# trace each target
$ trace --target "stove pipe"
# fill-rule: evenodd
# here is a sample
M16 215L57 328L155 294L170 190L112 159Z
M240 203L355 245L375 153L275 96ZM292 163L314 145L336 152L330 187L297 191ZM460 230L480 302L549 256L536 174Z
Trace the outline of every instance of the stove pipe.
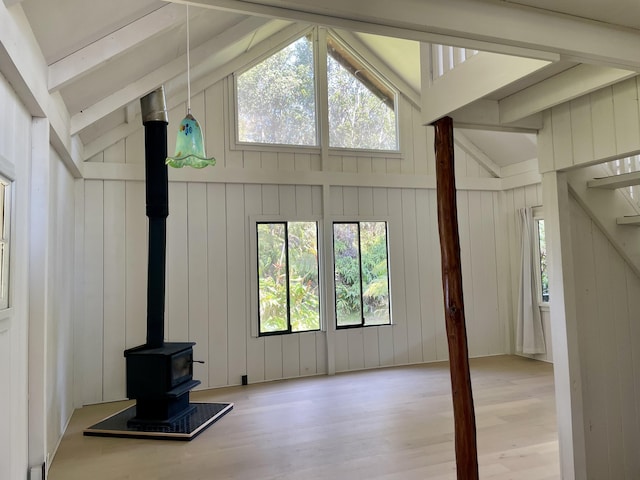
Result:
M168 119L164 91L164 87L160 87L140 99L143 124L145 128L145 163L146 185L146 214L149 220L148 253L147 320L147 340L146 344L148 348L159 348L164 346L165 275L166 263L166 219L168 215L168 173L165 161L167 156L167 131Z

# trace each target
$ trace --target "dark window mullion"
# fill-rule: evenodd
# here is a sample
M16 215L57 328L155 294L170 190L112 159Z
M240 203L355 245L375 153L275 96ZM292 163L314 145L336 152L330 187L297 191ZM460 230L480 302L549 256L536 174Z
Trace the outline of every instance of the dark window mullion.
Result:
M357 239L358 251L359 273L360 297L361 319L361 326L365 326L365 313L363 297L363 274L362 263L361 240L361 234L360 230L361 226L360 222L357 222Z
M287 313L287 328L286 332L290 334L292 330L291 323L290 294L290 274L289 251L289 243L288 222L283 222L284 228L285 259L286 279L286 291Z

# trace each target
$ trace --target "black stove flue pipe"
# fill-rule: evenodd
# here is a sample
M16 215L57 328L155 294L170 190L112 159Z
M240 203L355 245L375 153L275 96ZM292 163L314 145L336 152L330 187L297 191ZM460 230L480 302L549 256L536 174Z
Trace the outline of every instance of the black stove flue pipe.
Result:
M168 173L165 161L167 156L167 132L168 118L164 92L164 88L160 87L140 99L143 123L145 130L145 163L146 185L146 214L149 220L148 255L147 312L147 348L162 348L164 344L165 273L166 267L166 219L168 215Z

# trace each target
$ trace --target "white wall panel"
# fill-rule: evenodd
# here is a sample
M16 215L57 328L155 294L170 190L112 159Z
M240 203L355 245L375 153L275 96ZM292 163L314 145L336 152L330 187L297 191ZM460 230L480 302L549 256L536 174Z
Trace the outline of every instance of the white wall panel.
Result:
M29 242L27 226L29 208L29 172L31 144L31 117L26 110L5 78L0 74L0 156L15 167L16 180L15 185L22 189L13 197L22 205L16 204L15 244L12 248L15 261L11 275L11 285L13 289L14 315L8 320L0 322L0 381L6 388L0 396L0 423L5 427L0 430L0 478L21 478L28 467L27 439L28 435L28 395L27 391L28 369L28 253L26 246Z
M572 224L571 229L575 273L577 317L582 326L579 338L580 363L583 391L584 417L587 464L590 478L637 478L640 474L640 459L637 454L637 446L640 441L640 427L636 393L640 378L637 359L640 355L640 331L637 327L638 301L640 294L640 282L637 276L598 227L573 199L571 205Z
M323 185L230 184L173 182L169 183L170 213L167 223L167 286L165 336L170 341L196 341L195 357L208 363L195 365L195 377L202 381L202 388L239 384L243 374L252 382L325 373L328 365L327 350L332 351L337 371L447 359L448 354L443 311L435 198L433 190L348 186L332 186L329 175L330 199L322 199ZM389 233L393 326L336 332L330 346L324 331L273 337L255 337L251 289L255 269L250 252L255 218L322 218L323 213L339 219L381 218L389 221ZM95 381L104 386L104 396L89 382L84 402L122 397L122 350L144 342L146 323L146 268L147 240L143 182L88 181L85 187L85 277L91 308L88 332L99 336L106 363L91 365L90 370L100 372ZM301 148L244 148L233 145L233 103L228 96L230 79L223 79L192 100L204 130L208 153L217 157L218 165L249 170L276 170L284 172L320 172L324 155L326 173L421 175L434 175L433 129L421 125L421 114L408 100L401 98L399 108L401 154ZM475 334L470 343L477 355L504 352L503 312L498 309L495 243L497 223L494 219L493 193L464 192L461 217L465 254L465 293L469 300L468 321ZM140 163L144 161L143 128L95 157L105 162ZM488 173L471 156L457 148L456 169L460 176L488 177ZM184 115L184 104L169 111L171 124L177 124ZM483 258L473 265L469 257L470 248L483 253ZM173 151L174 133L170 127L168 150ZM124 250L124 263L113 249ZM469 218L469 206L478 218ZM115 315L125 317L108 324Z
M640 105L637 100L639 88L637 76L609 87L604 88L569 102L556 106L544 114L544 128L540 131L539 140L542 150L539 156L542 161L540 167L542 172L564 169L579 165L587 165L612 159L630 156L640 151Z

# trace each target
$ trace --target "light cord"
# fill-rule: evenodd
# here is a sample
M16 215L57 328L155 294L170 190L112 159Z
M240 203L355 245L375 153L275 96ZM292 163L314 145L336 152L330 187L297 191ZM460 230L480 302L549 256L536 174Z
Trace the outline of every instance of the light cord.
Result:
M187 47L186 51L187 65L187 113L190 114L191 112L191 104L190 97L191 99L190 76L190 40L189 17L189 6L190 5L186 4L187 17L186 21L187 41Z

